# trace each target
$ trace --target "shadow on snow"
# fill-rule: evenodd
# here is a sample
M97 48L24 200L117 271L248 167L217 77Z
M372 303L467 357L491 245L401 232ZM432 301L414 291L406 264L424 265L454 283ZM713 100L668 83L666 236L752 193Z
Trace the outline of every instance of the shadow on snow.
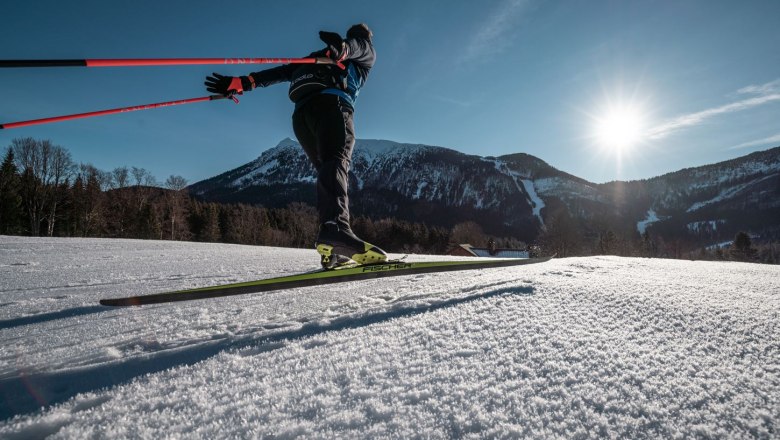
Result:
M0 330L13 328L26 325L35 324L61 319L98 313L111 310L103 306L84 306L65 309L60 311L40 314L7 320L0 320Z
M5 420L18 415L30 413L54 404L61 403L79 394L126 383L144 375L163 371L175 367L191 365L210 358L225 350L249 348L255 348L255 353L268 352L284 346L283 342L317 335L329 332L360 328L398 318L409 317L424 313L456 306L474 301L505 295L517 295L528 296L533 294L533 287L522 286L492 290L485 293L450 299L432 304L416 304L405 307L395 304L391 310L385 310L358 316L347 316L322 323L316 322L304 324L302 327L277 333L211 341L130 358L126 360L59 372L24 375L0 381L0 420ZM100 307L83 307L26 318L2 322L6 327L47 321L64 317L97 312L106 308Z

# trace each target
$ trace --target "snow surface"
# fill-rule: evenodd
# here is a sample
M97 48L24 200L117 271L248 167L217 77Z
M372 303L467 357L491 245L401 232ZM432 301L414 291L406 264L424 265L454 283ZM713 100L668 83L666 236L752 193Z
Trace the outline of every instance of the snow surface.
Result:
M533 213L539 220L541 224L544 224L543 219L541 215L541 211L545 206L543 200L538 196L534 187L534 182L529 179L520 179L523 185L531 203L533 207Z
M534 186L537 193L542 196L557 197L564 199L569 198L584 198L596 201L601 201L601 197L598 190L590 186L583 183L558 177L548 177L534 180Z
M497 171L512 178L518 191L527 195L527 199L533 209L533 213L537 218L542 226L544 222L541 211L546 205L536 192L535 183L530 177L530 173L521 171L511 170L508 164L501 160L493 158L482 158L482 161L492 163Z
M726 224L726 220L710 220L708 221L700 221L688 223L686 226L688 230L695 233L709 231L717 231L719 225Z
M415 199L419 199L422 197L422 193L424 189L428 186L428 182L426 181L419 181L417 184L417 190L415 194L412 198Z
M241 188L251 184L259 176L263 176L270 171L279 167L279 160L274 159L252 170L248 173L233 181L230 186Z
M393 152L399 152L399 150L407 150L417 146L417 144L403 144L391 141L372 139L357 139L355 148L357 152L364 154L368 159L369 162L378 157L384 156Z
M637 222L637 230L640 234L644 234L648 226L656 222L661 221L657 214L653 209L649 209L644 220Z
M253 279L315 269L319 263L313 251L213 244L122 240L0 237L0 438L315 438L590 438L777 437L780 419L780 333L780 266L603 257L560 259L537 265L464 272L419 275L217 299L126 308L99 307L98 299ZM412 255L409 260L438 258Z

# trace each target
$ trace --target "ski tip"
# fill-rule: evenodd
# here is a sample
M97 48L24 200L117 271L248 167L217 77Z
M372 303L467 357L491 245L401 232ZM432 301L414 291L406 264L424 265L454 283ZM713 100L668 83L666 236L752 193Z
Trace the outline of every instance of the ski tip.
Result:
M100 305L112 307L129 306L142 304L136 299L138 297L131 297L129 298L103 299L99 301Z

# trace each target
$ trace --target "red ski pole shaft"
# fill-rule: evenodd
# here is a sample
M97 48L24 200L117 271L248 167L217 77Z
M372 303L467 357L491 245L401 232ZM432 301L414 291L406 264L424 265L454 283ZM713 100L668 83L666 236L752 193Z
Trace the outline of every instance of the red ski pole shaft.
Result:
M201 102L222 99L227 97L220 95L209 96L172 101L141 105L76 114L52 117L32 120L0 124L0 129L7 129L44 124L62 121L100 116L105 115L143 110Z
M221 65L262 64L336 64L329 58L316 58L311 57L307 58L163 58L141 59L70 59L28 60L0 60L0 68L14 68L61 67L115 67L140 66Z

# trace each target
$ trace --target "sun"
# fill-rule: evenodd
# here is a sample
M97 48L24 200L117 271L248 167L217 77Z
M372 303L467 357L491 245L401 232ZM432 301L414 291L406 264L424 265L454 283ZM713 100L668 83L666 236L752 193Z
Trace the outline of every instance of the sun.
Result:
M595 134L597 140L600 145L611 150L622 151L628 150L637 144L641 139L644 124L642 114L637 108L624 106L616 106L607 110L603 116L596 118Z

